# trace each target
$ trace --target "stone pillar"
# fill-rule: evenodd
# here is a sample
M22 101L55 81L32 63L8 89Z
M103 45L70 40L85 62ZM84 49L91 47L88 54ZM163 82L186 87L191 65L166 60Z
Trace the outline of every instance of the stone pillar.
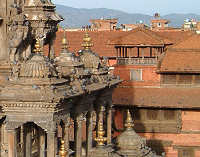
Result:
M47 134L47 157L55 157L56 155L55 139L55 133L56 135L55 131L48 131Z
M32 128L29 124L26 129L26 138L25 147L26 157L32 157L32 134L31 130L32 132Z
M8 130L8 157L16 157L17 156L17 152L16 145L17 147L16 134L16 130L14 129L10 130Z
M93 116L92 118L93 112L93 106L91 106L90 109L87 114L86 129L86 156L88 157L90 156L90 152L93 146Z
M107 107L107 118L106 116L107 120L107 144L111 144L112 142L112 102L109 102L108 106Z
M68 153L67 152L67 157L68 157L69 153L69 148L70 150L69 145L69 133L70 119L70 114L68 114L64 125L64 133L63 134L64 138L63 136L64 140L65 144L64 142L65 146L65 148Z
M22 156L25 156L25 142L26 140L24 135L25 131L24 129L24 125L23 124L20 128L20 142L21 146Z
M78 115L77 115L75 119L74 128L75 134L74 132L75 138L75 153L76 151L75 157L82 157L82 125L83 115L82 113Z
M39 153L40 151L39 156L40 157L45 157L45 135L42 129L40 129L39 132Z

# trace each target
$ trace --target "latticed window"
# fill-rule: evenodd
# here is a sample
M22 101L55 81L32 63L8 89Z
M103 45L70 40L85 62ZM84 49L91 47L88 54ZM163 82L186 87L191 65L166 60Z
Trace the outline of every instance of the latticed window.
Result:
M135 81L142 81L142 69L131 69L130 72L130 80Z
M165 84L176 84L176 75L172 74L167 75L169 74L164 74L166 75L162 75L162 83Z
M192 84L192 76L194 75L188 74L181 74L183 75L179 75L179 78L177 82L179 84Z
M173 120L177 117L175 117L175 113L174 110L165 110L164 113L164 120Z
M158 120L158 114L159 110L147 110L147 120Z
M179 149L178 152L178 157L194 157L194 153L195 155L194 150L195 149L189 148L181 148L183 149Z
M180 131L181 129L182 124L181 123L181 112L180 110L166 109L150 109L142 108L139 108L131 110L131 113L135 122L135 127L136 131L141 132L165 132L176 133Z

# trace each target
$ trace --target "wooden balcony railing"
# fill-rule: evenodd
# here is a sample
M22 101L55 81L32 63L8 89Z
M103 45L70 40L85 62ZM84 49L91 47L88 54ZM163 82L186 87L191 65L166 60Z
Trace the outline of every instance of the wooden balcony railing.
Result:
M122 65L153 65L157 64L157 59L155 58L117 58L117 64Z

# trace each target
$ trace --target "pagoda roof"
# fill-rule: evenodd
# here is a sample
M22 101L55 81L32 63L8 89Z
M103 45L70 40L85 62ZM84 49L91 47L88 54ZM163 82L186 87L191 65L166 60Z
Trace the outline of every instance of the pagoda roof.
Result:
M200 99L199 95L200 87L196 88L184 88L178 87L180 88L173 87L169 88L161 87L152 87L145 88L140 87L136 88L118 88L114 89L113 96L113 104L116 105L130 105L140 107L145 107L166 108L184 108L189 109L187 108L198 109L200 108L200 104L199 103Z
M200 39L200 35L195 34L185 40L180 42L176 44L170 48L168 50L165 54L161 62L159 68L158 66L158 71L163 72L167 72L186 73L200 73L200 61L199 63L200 57L200 43L199 45Z
M110 41L110 44L116 45L129 46L139 46L137 47L144 46L160 46L169 45L173 43L168 39L162 37L158 35L154 32L148 29L140 28L136 28L135 30L129 31L122 35Z

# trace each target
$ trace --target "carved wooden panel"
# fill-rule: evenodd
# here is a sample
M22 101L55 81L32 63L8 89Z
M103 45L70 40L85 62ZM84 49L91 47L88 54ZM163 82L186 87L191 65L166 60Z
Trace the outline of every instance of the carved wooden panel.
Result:
M180 110L166 109L159 109L133 108L135 109L130 109L131 114L133 118L135 126L134 125L134 129L137 131L135 132L148 132L167 133L180 133L182 125L181 112ZM123 130L122 127L124 123L123 120L125 120L126 116L126 112L124 112L125 110L121 108L120 107L116 113L120 112L121 114L119 119L119 115L116 115L114 123L114 130L118 132L118 131Z
M187 146L189 147L185 146L174 146L174 149L177 149L178 153L178 157L195 157L195 151L200 149L198 148L200 147Z
M181 131L182 122L181 117L181 111L179 110L169 110L151 109L134 109L132 112L133 117L136 117L134 118L135 126L135 130L138 132L152 132L171 133L177 133Z
M161 77L162 83L163 84L176 84L176 75L172 74L165 74L160 76L163 76Z

